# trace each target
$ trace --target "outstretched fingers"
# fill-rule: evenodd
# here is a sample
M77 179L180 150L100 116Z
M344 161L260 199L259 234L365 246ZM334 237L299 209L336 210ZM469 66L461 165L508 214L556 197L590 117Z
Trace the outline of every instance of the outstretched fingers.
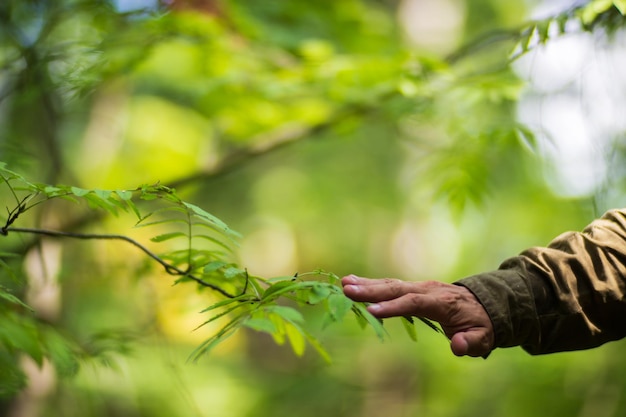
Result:
M439 322L446 334L451 340L451 349L455 355L481 356L490 352L494 344L494 335L492 323L484 308L470 291L461 286L434 281L410 282L393 279L369 279L350 275L341 279L345 295L356 301L372 303L367 310L376 317L381 318L400 316L413 316L422 317Z
M445 320L441 315L445 314L443 306L435 300L432 296L414 293L408 293L396 298L378 302L367 307L368 311L373 315L379 318L384 318L402 316L413 316L424 317L432 320L439 321Z

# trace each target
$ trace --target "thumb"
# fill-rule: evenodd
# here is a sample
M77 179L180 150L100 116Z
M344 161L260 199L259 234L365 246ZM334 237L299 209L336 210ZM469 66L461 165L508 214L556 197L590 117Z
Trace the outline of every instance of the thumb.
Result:
M483 356L490 352L490 348L484 329L470 329L470 330L458 332L453 335L451 339L451 351L457 356L461 356L468 355L474 357Z

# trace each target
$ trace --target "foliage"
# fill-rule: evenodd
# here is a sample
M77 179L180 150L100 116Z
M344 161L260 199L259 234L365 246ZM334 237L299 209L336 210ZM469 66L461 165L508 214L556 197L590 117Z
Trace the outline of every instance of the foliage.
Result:
M6 222L0 232L4 236L22 233L61 238L119 240L135 246L163 267L167 273L175 278L174 284L189 282L197 285L199 289L211 289L224 297L200 312L214 314L201 327L220 319L226 319L227 324L196 348L191 357L195 361L215 346L243 327L270 334L276 343L283 345L287 339L295 355L302 356L307 342L329 363L331 357L322 345L305 327L304 318L297 308L307 305L319 305L325 309L325 325L342 321L347 313L352 311L362 326L371 326L379 337L384 340L385 332L381 323L370 314L363 303L354 302L343 295L337 275L322 271L296 274L292 277L266 279L251 275L231 260L239 235L219 219L194 204L181 200L173 189L159 184L143 185L132 190L90 190L72 186L43 184L30 182L20 175L2 165L0 175L15 200L15 207L9 210ZM1 352L4 358L17 357L21 354L26 354L41 366L47 356L63 374L76 372L77 358L91 355L104 362L108 362L106 349L82 347L36 319L33 309L5 288L0 287L3 315ZM15 225L30 210L53 199L61 199L88 205L93 210L102 210L116 216L121 212L132 212L137 218L136 227L157 228L158 233L149 240L155 243L185 242L157 255L141 243L125 235L78 233L19 227ZM24 381L17 362L13 359L5 362L6 391L2 395L12 395L23 386ZM327 280L304 280L306 276L323 276ZM407 325L408 334L415 340L415 330ZM201 241L209 242L211 247L203 248ZM296 306L285 305L285 301L294 301ZM7 272L11 272L10 266L4 264ZM437 330L433 324L422 319ZM93 340L101 339L97 334Z
M507 28L464 43L448 56L406 46L394 21L395 2L358 0L307 2L174 1L149 3L145 9L119 10L120 4L103 0L3 1L0 6L0 159L8 163L0 168L4 183L0 193L7 208L0 259L0 396L11 397L26 384L18 359L26 355L40 366L49 359L63 375L75 374L81 361L95 360L110 366L116 354L130 351L135 334L97 329L85 336L64 323L45 319L27 301L28 284L21 259L45 237L65 240L108 240L133 248L161 267L176 285L195 286L203 298L205 319L195 333L210 332L190 355L194 361L242 328L269 334L276 344L289 344L298 358L304 355L307 344L328 362L333 355L314 334L306 312L309 305L322 314L322 328L341 321L350 313L382 339L387 331L363 306L343 297L336 274L318 270L268 278L249 269L236 258L241 236L220 219L251 217L252 191L239 189L269 173L278 159L293 172L315 172L303 199L265 188L272 203L295 216L294 224L306 219L317 229L333 229L309 245L321 247L336 238L338 226L360 244L362 226L376 227L376 240L392 222L378 220L403 192L420 202L420 214L442 204L460 220L474 206L485 207L488 195L511 190L534 195L545 191L525 165L529 150L538 151L534 131L516 121L515 108L525 86L509 64L525 54L571 32L614 33L624 26L624 1L595 0L531 23L518 16ZM486 20L479 5L494 15L510 6L487 0L468 4L468 34L507 19ZM110 221L102 213L118 216L117 223L134 216L135 232L149 231L149 237L131 238L129 234L87 233L84 228ZM345 250L336 265L365 267L353 258L383 258L371 247L363 256ZM412 317L400 321L411 339L417 339ZM312 251L316 264L305 262L295 270L306 271L319 267L319 252ZM39 227L45 216L61 220L58 227ZM409 186L400 191L388 185L399 176ZM319 215L320 200L331 208ZM128 190L128 182L148 184ZM380 261L379 272L389 265Z

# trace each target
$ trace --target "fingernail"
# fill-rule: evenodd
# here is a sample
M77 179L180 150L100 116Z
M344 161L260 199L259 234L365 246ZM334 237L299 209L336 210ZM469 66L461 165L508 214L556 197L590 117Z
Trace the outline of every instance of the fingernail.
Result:
M379 311L381 308L382 307L378 304L372 304L368 306L367 309L369 311L372 313Z
M357 293L360 291L360 287L356 285L349 284L345 286L344 287L344 291L346 291L355 294L353 293Z

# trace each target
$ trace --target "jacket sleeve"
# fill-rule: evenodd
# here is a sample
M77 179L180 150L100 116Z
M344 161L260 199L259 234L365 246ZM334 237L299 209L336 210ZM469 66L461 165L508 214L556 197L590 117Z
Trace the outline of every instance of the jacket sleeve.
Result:
M473 276L456 282L474 293L485 308L493 323L495 334L495 347L521 346L531 354L538 354L591 348L626 336L626 209L608 211L604 216L587 226L582 233L572 232L561 235L544 248L530 248L518 256L505 261L498 270Z

